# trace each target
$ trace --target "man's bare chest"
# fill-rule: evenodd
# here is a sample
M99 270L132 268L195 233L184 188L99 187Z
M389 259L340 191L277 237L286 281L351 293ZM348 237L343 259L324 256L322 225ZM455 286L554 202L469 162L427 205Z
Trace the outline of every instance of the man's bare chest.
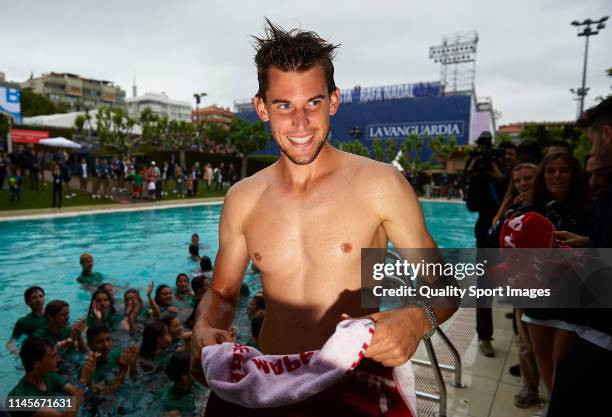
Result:
M305 270L318 270L359 262L361 248L371 247L373 242L381 232L380 221L366 201L361 201L347 191L333 195L316 195L298 199L276 194L259 200L263 201L255 207L244 225L244 230L248 252L251 259L264 274L279 275L283 276L289 273L299 273Z

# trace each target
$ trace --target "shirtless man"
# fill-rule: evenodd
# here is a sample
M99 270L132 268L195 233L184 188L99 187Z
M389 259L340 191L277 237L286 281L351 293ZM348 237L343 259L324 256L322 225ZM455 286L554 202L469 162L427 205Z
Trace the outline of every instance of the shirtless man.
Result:
M259 338L260 350L266 354L285 354L320 349L342 318L368 316L375 321L375 334L365 356L382 368L402 365L413 355L421 339L432 328L423 308L418 307L382 312L361 308L360 248L385 248L390 239L397 248L432 248L436 246L429 234L415 193L399 171L392 166L337 150L327 142L331 116L339 110L339 91L334 84L332 59L336 48L313 33L295 30L286 32L268 22L267 38L257 40L256 62L258 70L259 90L253 101L258 117L269 124L274 138L282 152L278 162L233 186L227 194L220 222L220 243L210 288L199 304L192 346L192 374L202 381L200 357L202 347L232 340L229 329L233 321L242 278L250 259L260 271L266 304L266 314ZM205 415L223 411L225 415L248 412L222 400L212 392ZM438 323L445 321L455 310L438 308L433 310Z

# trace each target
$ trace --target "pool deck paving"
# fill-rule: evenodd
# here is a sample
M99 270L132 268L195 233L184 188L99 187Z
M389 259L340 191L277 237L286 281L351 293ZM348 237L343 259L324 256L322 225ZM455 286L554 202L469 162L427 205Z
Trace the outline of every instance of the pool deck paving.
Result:
M32 209L0 211L0 221L25 220L74 216L82 214L103 213L107 213L123 211L138 211L151 210L176 207L185 207L212 204L219 204L223 202L224 197L209 197L205 198L194 198L162 201L130 203L115 203L111 204L69 207L59 209L55 208Z

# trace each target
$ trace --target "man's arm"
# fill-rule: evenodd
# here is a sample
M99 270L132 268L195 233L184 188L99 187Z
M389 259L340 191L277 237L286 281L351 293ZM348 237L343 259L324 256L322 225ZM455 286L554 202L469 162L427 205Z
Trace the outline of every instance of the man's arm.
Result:
M201 349L206 346L225 342L233 340L228 330L233 320L242 280L249 260L246 241L243 231L242 224L244 205L238 194L240 186L227 193L221 216L219 230L219 248L215 261L212 281L208 289L197 307L196 320L193 330L191 348L191 374L200 382L205 383L201 365Z
M404 177L394 168L386 168L384 181L385 187L381 187L372 200L381 219L383 227L388 237L396 248L435 249L436 245L426 227L424 217L417 197L412 188ZM398 366L406 362L415 352L422 338L430 330L430 323L422 307L409 307L402 309L375 313L369 316L375 321L376 331L371 344L364 356L379 362L386 366ZM433 308L438 325L446 320L455 312L456 308Z

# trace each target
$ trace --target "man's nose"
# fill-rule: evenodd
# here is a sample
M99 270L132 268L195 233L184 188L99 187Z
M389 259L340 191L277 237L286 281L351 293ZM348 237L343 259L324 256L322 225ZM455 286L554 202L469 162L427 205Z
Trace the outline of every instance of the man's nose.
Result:
M293 127L299 130L308 127L309 123L308 115L306 109L300 108L299 108L294 112L294 116L292 122Z

